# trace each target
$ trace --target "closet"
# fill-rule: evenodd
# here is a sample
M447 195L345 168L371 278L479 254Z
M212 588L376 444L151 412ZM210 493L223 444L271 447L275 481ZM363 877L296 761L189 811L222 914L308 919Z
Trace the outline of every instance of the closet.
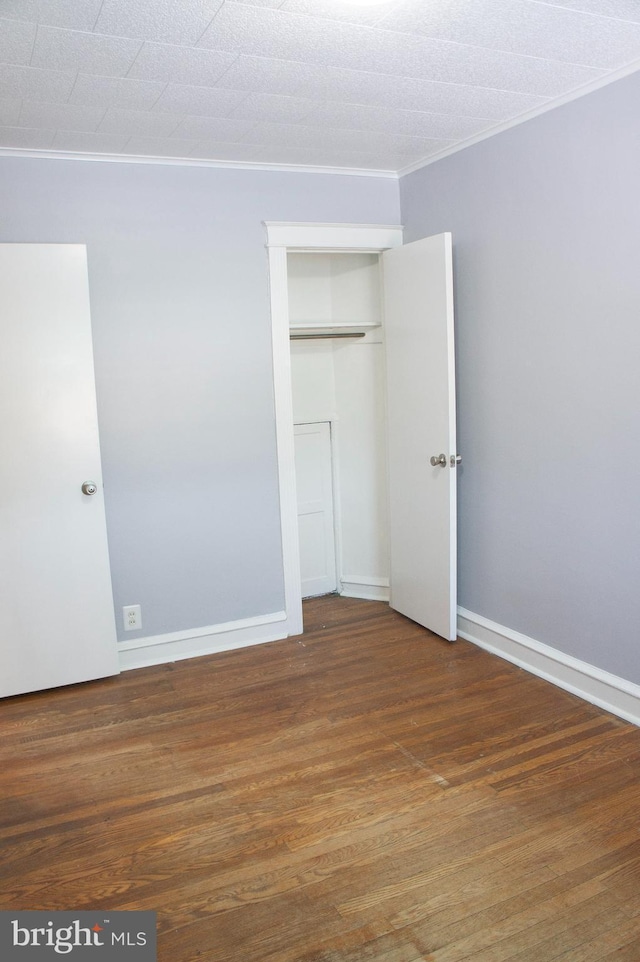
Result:
M445 638L456 637L456 469L460 459L456 452L452 237L446 233L403 244L401 228L371 225L267 223L274 380L283 553L286 632L295 635L303 630L301 597L332 590L363 598L388 598L392 607Z
M372 252L290 252L287 259L292 389L302 593L304 597L336 591L355 597L388 598L389 572L388 524L386 472L385 379L379 255Z

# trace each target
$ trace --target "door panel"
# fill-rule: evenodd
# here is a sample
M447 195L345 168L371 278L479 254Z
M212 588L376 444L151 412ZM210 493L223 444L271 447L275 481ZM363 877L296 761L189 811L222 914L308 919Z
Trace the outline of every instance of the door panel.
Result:
M77 245L0 244L0 290L2 345L0 356L0 432L3 454L0 464L0 697L58 686L118 673L118 664L99 451L85 247ZM96 482L97 492L89 497L81 492L84 481Z
M449 460L456 455L452 256L451 234L446 233L404 245L382 254L387 380L390 522L391 607L451 641L456 638L456 469ZM445 454L445 467L431 465L430 457Z
M304 598L330 593L336 590L337 584L336 574L330 427L328 422L294 425L295 453L302 596Z

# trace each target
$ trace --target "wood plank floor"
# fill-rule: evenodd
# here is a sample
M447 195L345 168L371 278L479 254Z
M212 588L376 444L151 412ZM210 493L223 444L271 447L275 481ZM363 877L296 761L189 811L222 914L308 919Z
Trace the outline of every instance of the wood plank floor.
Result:
M30 909L157 909L160 962L203 960L242 962L419 962L503 962L640 962L640 731L465 642L446 643L380 604L332 597L306 603L304 636L259 647L126 673L117 678L6 700L0 707L0 907Z

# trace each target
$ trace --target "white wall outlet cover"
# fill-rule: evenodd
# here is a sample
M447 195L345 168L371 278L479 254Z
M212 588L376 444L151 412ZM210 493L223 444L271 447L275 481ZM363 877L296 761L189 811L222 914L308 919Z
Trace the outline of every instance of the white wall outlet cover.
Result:
M123 615L124 631L140 630L142 628L141 609L141 605L129 605L123 607Z

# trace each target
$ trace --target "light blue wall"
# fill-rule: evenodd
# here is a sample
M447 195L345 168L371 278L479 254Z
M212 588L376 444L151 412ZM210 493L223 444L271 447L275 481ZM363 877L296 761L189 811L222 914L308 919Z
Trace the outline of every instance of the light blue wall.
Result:
M446 230L453 231L455 253L460 450L465 458L460 477L460 603L470 610L630 680L640 683L640 647L636 613L640 588L640 74L636 74L402 178L401 203L406 241Z
M118 628L123 604L141 604L145 636L211 625L282 610L283 596L271 359L268 281L263 220L398 223L398 183L390 179L134 164L4 158L0 160L0 240L7 242L80 242L88 247L96 374L109 539Z

